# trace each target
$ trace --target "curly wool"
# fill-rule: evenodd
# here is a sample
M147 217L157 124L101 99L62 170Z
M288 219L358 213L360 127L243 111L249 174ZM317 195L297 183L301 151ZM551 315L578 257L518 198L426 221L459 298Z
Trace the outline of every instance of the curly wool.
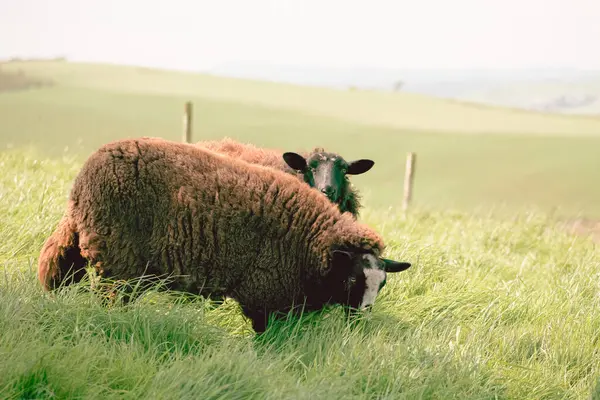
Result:
M65 280L67 270L81 268L89 261L101 276L117 279L126 279L149 275L174 277L169 288L205 295L228 296L237 300L246 309L263 307L279 310L301 301L311 286L319 283L330 267L329 260L334 249L359 249L380 255L384 248L382 238L367 226L358 222L348 213L342 213L322 195L294 177L269 168L244 162L200 147L154 138L142 138L112 142L103 146L88 158L74 182L65 214L54 233L45 241L38 263L38 277L45 289L50 290Z

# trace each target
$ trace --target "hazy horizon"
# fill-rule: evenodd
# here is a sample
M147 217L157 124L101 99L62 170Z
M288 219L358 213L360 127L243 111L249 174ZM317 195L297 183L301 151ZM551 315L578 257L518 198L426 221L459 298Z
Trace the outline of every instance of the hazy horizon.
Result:
M377 0L373 1L257 0L250 3L240 0L202 1L175 0L165 4L151 4L137 0L122 2L115 0L92 1L58 0L51 3L28 0L10 3L6 0L0 0L0 36L7 39L0 48L0 58L64 56L73 61L102 62L184 70L211 70L226 65L247 63L326 68L439 69L600 69L600 53L595 50L600 34L600 4L590 0L530 0L526 2L492 0L485 2L474 0L438 1L430 0L418 2Z

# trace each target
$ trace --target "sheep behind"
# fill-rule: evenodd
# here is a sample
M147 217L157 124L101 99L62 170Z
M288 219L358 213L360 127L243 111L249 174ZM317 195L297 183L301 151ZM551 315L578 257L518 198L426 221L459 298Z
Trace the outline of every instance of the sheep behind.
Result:
M196 145L251 163L266 166L286 172L293 175L315 188L336 204L342 212L349 212L357 218L361 207L359 191L349 182L348 175L362 174L370 170L374 164L373 160L363 159L348 162L339 154L326 151L322 148L316 148L309 152L298 153L292 152L284 152L274 149L260 148L251 144L238 142L230 138L214 141L203 141L196 143Z

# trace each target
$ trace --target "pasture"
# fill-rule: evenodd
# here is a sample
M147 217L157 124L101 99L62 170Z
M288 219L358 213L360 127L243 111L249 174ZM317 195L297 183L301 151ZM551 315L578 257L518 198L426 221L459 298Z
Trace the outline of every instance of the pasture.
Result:
M419 156L414 193L415 204L434 208L451 208L469 212L476 208L507 207L510 211L534 206L569 216L582 213L592 217L600 216L600 187L594 184L600 165L600 119L591 117L555 116L467 105L401 93L351 92L273 84L136 68L53 62L5 63L0 69L13 72L23 70L25 75L54 85L35 89L0 93L0 147L35 144L50 156L65 153L84 157L104 142L119 138L147 135L180 140L183 105L188 99L194 102L194 140L219 138L225 135L260 145L296 150L324 146L334 149L349 159L368 157L376 160L376 165L367 175L354 177L353 181L362 188L367 204L376 208L395 207L401 203L403 170L407 151L415 151Z
M600 216L600 190L596 182L600 165L600 120L588 117L553 116L466 105L407 95L332 91L125 67L55 63L2 64L0 70L16 70L53 85L0 93L0 263L0 397L14 399L48 398L365 399L582 399L599 396L600 277L597 245L587 236L573 236L563 226L564 218ZM194 140L213 139L224 135L262 145L294 150L322 145L338 151L348 159L370 157L377 162L372 171L352 179L366 197L361 219L379 230L388 244L387 256L413 262L413 268L389 279L371 314L352 327L336 308L275 324L260 338L255 337L232 300L218 308L203 299L182 300L175 294L151 294L130 305L104 309L90 293L69 288L54 295L43 294L34 274L39 250L63 212L71 182L86 156L101 144L120 137L151 136L180 139L183 101L194 101ZM405 220L398 214L406 151L418 152L413 209Z

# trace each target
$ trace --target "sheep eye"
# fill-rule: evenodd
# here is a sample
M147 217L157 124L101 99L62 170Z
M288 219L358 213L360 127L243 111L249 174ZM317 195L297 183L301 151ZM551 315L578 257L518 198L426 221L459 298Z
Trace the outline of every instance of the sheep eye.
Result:
M350 277L348 280L348 281L350 284L354 284L356 282L356 278L354 277Z

